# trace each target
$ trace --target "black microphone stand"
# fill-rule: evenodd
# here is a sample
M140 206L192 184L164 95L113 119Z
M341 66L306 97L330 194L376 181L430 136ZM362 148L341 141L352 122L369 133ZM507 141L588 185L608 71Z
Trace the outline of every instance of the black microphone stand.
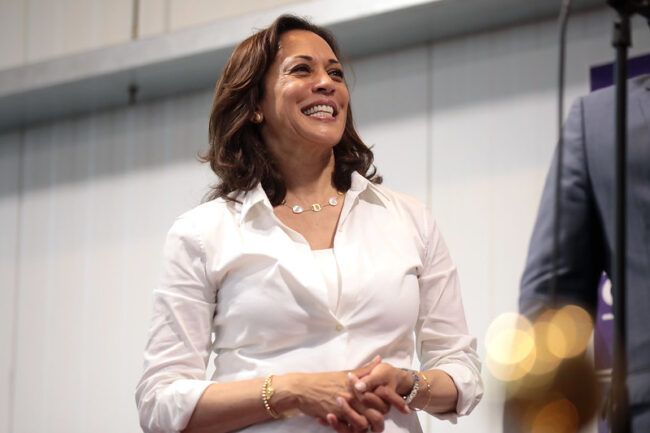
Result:
M616 50L615 81L616 89L616 126L615 223L615 258L613 266L614 328L614 352L612 382L609 402L610 422L610 432L615 433L630 433L630 424L627 386L626 382L627 374L626 308L626 194L627 122L627 69L628 49L631 44L630 17L636 12L650 19L650 0L608 0L608 4L617 10L618 15L614 22L613 45Z

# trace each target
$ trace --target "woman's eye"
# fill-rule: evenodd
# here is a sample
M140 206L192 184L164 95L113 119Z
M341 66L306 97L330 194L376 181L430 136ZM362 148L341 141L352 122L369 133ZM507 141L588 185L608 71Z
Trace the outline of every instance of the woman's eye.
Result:
M306 65L297 65L291 69L291 72L309 72L310 70L308 66Z
M338 69L334 69L329 72L330 74L331 75L342 79L344 76L344 74L342 70Z

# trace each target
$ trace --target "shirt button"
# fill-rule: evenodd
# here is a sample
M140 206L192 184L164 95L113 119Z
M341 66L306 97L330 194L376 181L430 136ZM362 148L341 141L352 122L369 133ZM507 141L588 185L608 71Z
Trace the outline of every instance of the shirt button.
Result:
M338 323L337 322L336 329L339 333L340 332L344 329L344 326L342 324Z
M345 265L345 269L349 271L352 270L352 265L348 263L348 264Z

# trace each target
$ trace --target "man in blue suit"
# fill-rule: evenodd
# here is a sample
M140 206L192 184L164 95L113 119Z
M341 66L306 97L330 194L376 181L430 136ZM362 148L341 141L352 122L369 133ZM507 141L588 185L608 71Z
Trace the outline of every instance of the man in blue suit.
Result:
M564 129L564 160L562 170L562 215L557 264L557 299L560 304L578 304L595 316L597 307L599 278L604 270L610 276L614 259L615 233L614 221L615 141L615 89L610 87L580 98L573 104ZM628 81L628 104L627 263L627 328L628 385L632 433L650 432L650 74ZM530 244L528 258L521 282L520 311L531 318L550 305L549 292L552 269L555 188L556 154L546 182Z

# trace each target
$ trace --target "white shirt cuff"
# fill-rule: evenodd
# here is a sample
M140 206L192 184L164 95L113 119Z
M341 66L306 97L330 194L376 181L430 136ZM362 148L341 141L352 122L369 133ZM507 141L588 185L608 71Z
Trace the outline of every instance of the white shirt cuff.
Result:
M468 415L479 402L483 394L483 388L480 378L478 381L476 373L466 366L461 364L446 364L433 367L444 372L450 376L457 388L458 392L458 399L455 412L450 412L439 414L434 414L438 419L447 420L455 424L458 417Z

